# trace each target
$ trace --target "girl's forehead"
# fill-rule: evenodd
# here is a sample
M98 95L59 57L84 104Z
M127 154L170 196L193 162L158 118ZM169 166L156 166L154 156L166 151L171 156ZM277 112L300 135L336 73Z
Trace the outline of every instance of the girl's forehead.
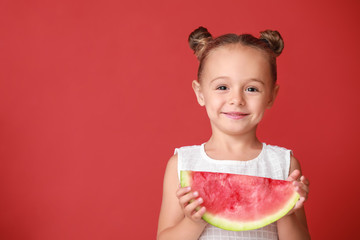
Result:
M207 57L206 61L210 61L208 60L219 62L232 60L252 62L259 62L259 64L261 64L265 62L268 62L268 58L267 54L263 51L254 47L248 46L244 46L241 44L229 44L224 46L218 47L210 51Z
M205 63L202 74L203 78L208 79L215 78L219 76L227 76L231 78L235 78L239 79L246 78L260 78L264 80L268 78L271 79L271 75L270 66L269 60L266 54L262 50L251 47L241 45L241 44L230 44L226 46L222 46L212 50L209 54L205 60Z

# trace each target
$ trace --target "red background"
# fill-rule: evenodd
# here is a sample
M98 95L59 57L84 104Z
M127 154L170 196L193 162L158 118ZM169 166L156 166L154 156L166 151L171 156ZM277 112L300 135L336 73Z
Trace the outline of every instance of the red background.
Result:
M211 135L205 110L198 106L191 88L191 82L196 76L197 62L187 43L188 34L200 25L207 27L215 36L229 32L257 34L267 28L279 30L285 41L285 50L278 60L279 95L274 107L265 117L258 132L262 141L292 149L302 165L304 174L311 180L311 192L306 207L309 226L313 239L356 239L359 215L359 187L357 183L360 165L358 152L359 120L359 105L360 5L358 0L328 1L142 1L31 1L1 0L0 7L0 239L155 239L162 192L162 180L165 167L175 147L203 143Z

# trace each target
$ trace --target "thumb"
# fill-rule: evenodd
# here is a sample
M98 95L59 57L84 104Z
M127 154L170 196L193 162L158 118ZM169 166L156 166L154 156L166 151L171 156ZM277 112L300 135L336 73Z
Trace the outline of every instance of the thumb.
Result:
M296 169L288 176L287 180L290 181L296 181L300 176L301 175L300 170Z

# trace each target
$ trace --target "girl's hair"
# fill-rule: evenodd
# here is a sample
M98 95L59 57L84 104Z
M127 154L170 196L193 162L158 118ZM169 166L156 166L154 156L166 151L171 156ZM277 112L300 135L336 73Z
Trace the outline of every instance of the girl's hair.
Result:
M198 80L200 80L203 67L205 61L210 52L215 49L219 47L228 45L233 44L240 44L244 46L252 47L260 50L264 52L268 57L270 65L273 81L276 82L277 76L277 72L276 59L281 53L284 47L284 42L279 32L277 31L267 30L260 32L260 36L261 37L257 38L249 34L243 34L239 35L233 34L227 34L214 38L212 36L205 27L199 27L191 33L188 39L189 44L191 49L194 50L194 53L200 62L198 70Z

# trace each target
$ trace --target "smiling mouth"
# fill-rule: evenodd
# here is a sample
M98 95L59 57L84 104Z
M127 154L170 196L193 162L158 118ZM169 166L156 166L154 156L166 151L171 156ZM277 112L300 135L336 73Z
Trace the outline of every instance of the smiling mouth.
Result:
M241 119L249 115L250 114L238 112L221 112L227 117L233 119Z

